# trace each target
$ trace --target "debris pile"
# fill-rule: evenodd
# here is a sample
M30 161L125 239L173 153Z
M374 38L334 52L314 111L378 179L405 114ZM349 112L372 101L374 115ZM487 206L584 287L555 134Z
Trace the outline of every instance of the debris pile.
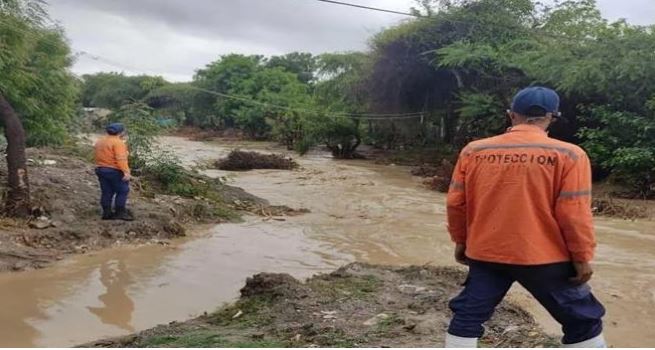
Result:
M226 158L218 160L215 164L218 169L232 171L243 171L257 169L272 169L291 170L297 167L298 165L294 160L283 155L275 154L264 154L256 152L252 152L242 151L237 149L232 151Z

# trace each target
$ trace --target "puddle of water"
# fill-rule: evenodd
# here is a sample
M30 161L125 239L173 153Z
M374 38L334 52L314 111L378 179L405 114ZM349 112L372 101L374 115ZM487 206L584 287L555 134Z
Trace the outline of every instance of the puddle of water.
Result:
M246 277L261 271L288 272L299 278L326 271L353 260L379 264L403 265L422 264L452 265L452 245L446 232L444 195L423 189L408 173L408 168L377 165L360 161L335 161L322 154L313 154L299 159L303 169L296 171L279 171L265 170L240 173L229 173L211 170L205 171L212 176L227 176L230 183L277 204L310 209L311 213L281 222L250 218L243 224L220 225L210 230L204 238L177 243L170 247L154 246L118 249L74 258L40 271L0 275L0 346L67 346L104 337L124 334L174 320L182 320L215 308L235 298ZM599 297L608 307L607 336L610 343L626 346L655 344L655 336L648 331L655 326L655 298L652 291L655 286L655 252L652 241L655 236L650 223L599 219L597 223L599 243L596 275L593 284ZM214 160L228 153L233 146L195 142L169 137L161 142L176 151L187 165ZM558 332L557 327L537 304L517 289L512 297L529 308L549 331ZM274 150L272 145L246 143L241 149Z
M104 337L121 335L173 320L183 320L213 309L237 297L239 288L244 285L245 278L259 272L286 272L303 279L316 273L328 271L350 260L350 257L332 253L320 244L304 237L302 227L292 222L268 223L265 231L257 224L232 224L220 225L208 232L206 237L169 246L149 246L108 250L91 255L76 257L50 268L16 274L0 274L0 345L4 347L50 346L68 346Z

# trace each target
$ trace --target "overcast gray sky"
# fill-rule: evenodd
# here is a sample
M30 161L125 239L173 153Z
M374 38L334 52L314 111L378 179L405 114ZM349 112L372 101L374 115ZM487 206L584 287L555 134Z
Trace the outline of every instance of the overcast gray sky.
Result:
M368 38L373 34L406 18L402 16L328 4L312 0L50 0L50 15L63 26L75 52L85 51L103 58L97 60L87 55L79 55L73 70L79 74L101 71L123 71L128 74L144 73L162 75L169 80L182 81L191 79L194 71L226 53L260 54L269 55L300 51L316 53L365 49ZM605 17L611 19L626 18L634 24L655 24L655 0L597 0ZM407 11L415 0L345 0L348 2L402 11Z

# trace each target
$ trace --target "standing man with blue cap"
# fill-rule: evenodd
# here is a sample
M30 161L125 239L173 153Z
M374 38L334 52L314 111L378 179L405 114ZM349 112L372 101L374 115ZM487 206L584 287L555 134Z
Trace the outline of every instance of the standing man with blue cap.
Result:
M462 150L453 174L447 202L449 232L455 245L455 260L470 267L463 291L449 303L454 314L449 326L445 343L446 347L477 347L479 338L483 335L483 323L489 319L514 282L518 282L529 291L562 326L564 336L562 340L565 347L605 347L602 319L605 309L591 292L588 282L593 274L590 264L596 247L591 210L591 168L588 156L580 147L547 137L547 130L559 112L559 97L555 91L542 87L531 87L521 91L515 96L509 115L513 125L505 134L472 142Z
M95 145L96 173L98 177L102 194L101 193L102 220L118 220L131 221L134 219L127 210L126 206L129 190L129 183L131 179L130 168L128 162L128 150L123 138L125 131L123 124L119 123L112 123L106 127L106 135L98 140ZM115 211L113 210L112 205L115 201Z

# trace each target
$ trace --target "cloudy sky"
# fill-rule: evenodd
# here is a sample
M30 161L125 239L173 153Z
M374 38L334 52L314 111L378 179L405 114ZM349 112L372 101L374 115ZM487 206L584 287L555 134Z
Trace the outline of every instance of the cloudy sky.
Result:
M123 71L128 74L144 73L162 75L172 81L189 80L196 69L227 53L261 54L270 55L296 51L302 51L315 53L364 49L370 35L407 17L335 5L312 0L50 0L50 15L64 27L75 52L88 52L79 56L73 70L79 74L101 71ZM655 0L597 0L605 17L612 19L625 18L636 24L655 24ZM347 0L348 2L406 12L415 0Z

